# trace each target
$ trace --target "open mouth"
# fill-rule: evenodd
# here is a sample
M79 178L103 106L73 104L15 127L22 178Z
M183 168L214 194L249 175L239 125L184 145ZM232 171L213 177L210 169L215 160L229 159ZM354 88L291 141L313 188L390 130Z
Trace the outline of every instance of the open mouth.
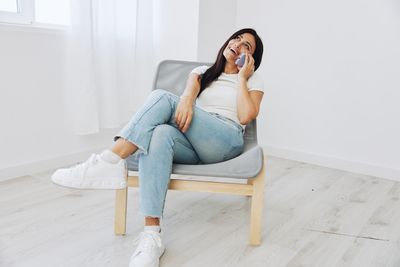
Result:
M234 49L230 47L229 46L229 50L235 54L236 55L238 55L238 52Z

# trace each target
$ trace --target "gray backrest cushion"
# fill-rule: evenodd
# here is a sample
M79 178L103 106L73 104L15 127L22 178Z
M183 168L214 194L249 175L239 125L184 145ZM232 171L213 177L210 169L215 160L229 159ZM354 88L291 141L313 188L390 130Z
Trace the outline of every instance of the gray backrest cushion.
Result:
M180 95L182 94L185 88L187 79L189 74L194 68L198 66L205 65L211 66L213 63L195 62L183 61L169 60L165 60L160 63L156 72L153 84L153 90L158 89L163 89L172 92L173 94ZM245 134L244 136L245 142L245 146L252 146L257 144L256 120L254 120L246 126Z

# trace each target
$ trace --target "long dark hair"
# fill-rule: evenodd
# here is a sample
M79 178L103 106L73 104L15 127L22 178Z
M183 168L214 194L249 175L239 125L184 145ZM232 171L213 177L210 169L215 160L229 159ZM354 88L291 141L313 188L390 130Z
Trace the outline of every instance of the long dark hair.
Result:
M247 33L251 34L254 36L256 43L256 47L254 53L252 55L255 61L255 71L261 63L262 59L263 51L263 44L261 39L255 30L250 28L245 28L240 30L239 30L232 35L223 45L220 49L217 56L215 63L202 75L201 80L201 84L200 91L198 95L199 96L205 88L206 88L221 75L222 72L224 71L226 60L223 53L230 40L231 40L242 34Z

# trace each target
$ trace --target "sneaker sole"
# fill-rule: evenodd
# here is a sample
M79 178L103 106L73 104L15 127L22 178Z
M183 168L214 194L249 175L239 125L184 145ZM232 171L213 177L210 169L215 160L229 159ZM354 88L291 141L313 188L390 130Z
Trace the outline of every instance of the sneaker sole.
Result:
M128 186L126 181L117 183L104 182L104 181L85 183L76 183L69 181L61 179L56 179L52 178L52 182L55 184L65 187L69 188L82 189L102 189L107 190L107 189L111 190L124 189ZM111 179L113 178L108 178Z
M164 248L162 252L159 257L159 261L158 264L156 263L150 267L159 267L160 265L161 258L165 252L166 251L166 247L164 245ZM131 264L128 265L131 266Z

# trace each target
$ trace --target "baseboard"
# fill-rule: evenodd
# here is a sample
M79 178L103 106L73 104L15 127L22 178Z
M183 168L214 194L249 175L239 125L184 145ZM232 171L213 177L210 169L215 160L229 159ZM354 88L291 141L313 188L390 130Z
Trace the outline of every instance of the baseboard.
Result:
M46 171L66 166L72 165L78 162L86 160L92 153L96 153L102 151L106 147L100 147L102 148L88 150L59 157L52 158L18 165L2 169L0 169L0 181L3 181L22 176L29 175Z
M343 159L335 158L323 155L312 154L310 153L299 151L273 146L264 145L263 147L265 156L272 156L292 160L298 161L341 170L382 178L388 179L396 181L400 181L400 169L395 169L389 168L382 166L373 165L361 162L350 161Z

